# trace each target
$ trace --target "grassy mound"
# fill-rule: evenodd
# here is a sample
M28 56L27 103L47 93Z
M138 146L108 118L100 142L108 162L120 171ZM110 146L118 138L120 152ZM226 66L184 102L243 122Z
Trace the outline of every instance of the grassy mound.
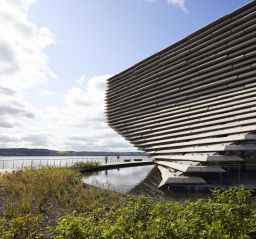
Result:
M249 190L242 188L231 188L225 191L219 190L213 191L212 196L194 201L178 202L154 200L141 196L126 196L100 189L83 185L80 174L69 169L51 168L44 168L36 170L29 169L15 173L3 174L0 181L0 239L32 239L39 238L62 239L168 239L203 238L211 239L223 238L232 239L252 238L256 229L256 201Z
M4 230L15 227L22 221L32 225L31 228L36 228L41 232L47 231L46 226L55 225L57 218L74 211L79 212L88 212L95 208L103 206L108 207L120 196L115 193L84 185L81 180L83 175L67 168L52 168L33 169L28 169L14 173L1 174L0 179L0 239L1 239L1 228ZM18 237L15 235L19 233L13 233L13 237L2 237L5 238L30 238L29 236ZM21 230L23 226L19 224L18 228ZM26 227L26 231L30 226ZM49 238L48 233L46 238ZM35 238L33 235L31 238Z

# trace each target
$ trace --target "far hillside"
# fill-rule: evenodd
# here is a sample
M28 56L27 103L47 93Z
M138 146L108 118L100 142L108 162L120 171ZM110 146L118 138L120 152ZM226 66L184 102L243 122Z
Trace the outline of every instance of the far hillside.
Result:
M118 152L92 151L60 151L45 149L39 149L19 148L4 148L0 149L0 156L115 156L118 154L121 156L144 156L146 155L142 152Z

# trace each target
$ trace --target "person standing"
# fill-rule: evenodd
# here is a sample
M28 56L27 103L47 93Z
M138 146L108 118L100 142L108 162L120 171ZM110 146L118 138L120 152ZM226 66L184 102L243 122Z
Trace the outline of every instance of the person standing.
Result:
M121 159L120 158L120 155L118 153L117 155L117 160Z
M105 164L109 163L108 162L108 156L106 154L105 159Z

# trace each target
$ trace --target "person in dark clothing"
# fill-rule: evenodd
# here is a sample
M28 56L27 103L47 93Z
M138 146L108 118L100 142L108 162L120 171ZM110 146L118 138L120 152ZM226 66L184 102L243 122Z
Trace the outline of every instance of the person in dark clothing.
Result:
M108 162L108 156L105 156L105 164L109 163Z

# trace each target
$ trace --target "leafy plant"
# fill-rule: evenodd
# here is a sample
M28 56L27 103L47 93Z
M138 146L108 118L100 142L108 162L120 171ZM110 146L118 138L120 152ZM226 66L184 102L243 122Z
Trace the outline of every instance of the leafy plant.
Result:
M91 168L99 166L99 163L98 162L86 161L80 161L78 162L77 162L71 167L76 168Z
M87 238L85 219L82 214L80 215L76 214L78 213L73 212L73 213L67 215L59 219L58 220L57 225L54 229L53 227L54 233L54 238L59 239L85 239Z
M193 201L178 202L150 199L143 196L133 195L127 195L122 197L118 194L101 189L84 185L81 180L82 175L69 168L42 168L38 170L30 169L14 173L0 175L0 190L1 194L0 215L0 239L33 239L42 237L56 239L76 239L168 239L239 239L252 238L256 233L256 201L251 191L242 187L223 190L214 190L211 196Z
M41 218L40 216L34 216L30 214L27 215L15 218L9 220L2 218L0 220L0 239L38 239L43 237L43 233L40 233L39 222Z
M112 192L106 192L97 188L94 188L84 185L81 179L83 175L68 168L52 168L33 169L26 169L26 170L14 173L2 174L0 182L0 187L5 194L3 204L5 215L11 218L28 214L29 213L51 213L51 211L55 212L56 209L70 211L76 210L77 211L83 211L87 209L96 207L99 201L105 200L105 201L110 203L113 196L114 198L116 194Z
M183 203L159 201L154 201L142 196L128 196L122 199L119 203L108 210L99 209L86 214L76 214L68 215L58 220L57 225L54 231L56 238L64 239L76 233L82 236L76 238L103 239L164 239L168 238L175 239L212 239L221 238L241 239L250 238L249 234L255 229L255 199L252 198L251 191L242 187L240 188L231 188L227 190L217 190L213 191L213 196L206 199L199 199L195 201L188 201Z

